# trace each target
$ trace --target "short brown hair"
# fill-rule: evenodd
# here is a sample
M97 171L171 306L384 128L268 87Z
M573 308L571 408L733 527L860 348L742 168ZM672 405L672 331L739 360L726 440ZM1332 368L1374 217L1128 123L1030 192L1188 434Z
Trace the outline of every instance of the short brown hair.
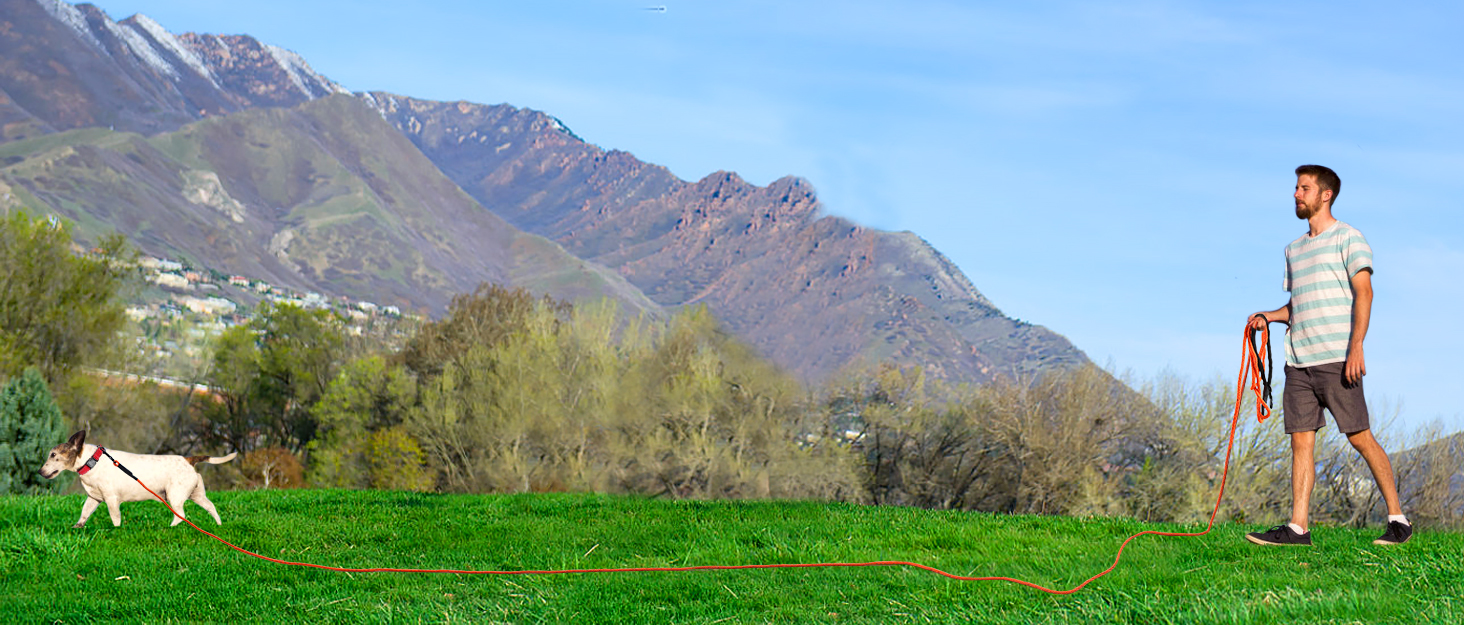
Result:
M1309 164L1297 167L1295 171L1297 176L1312 175L1320 188L1324 190L1331 190L1333 195L1329 204L1334 205L1337 197L1340 193L1341 182L1339 176L1331 169L1322 165Z

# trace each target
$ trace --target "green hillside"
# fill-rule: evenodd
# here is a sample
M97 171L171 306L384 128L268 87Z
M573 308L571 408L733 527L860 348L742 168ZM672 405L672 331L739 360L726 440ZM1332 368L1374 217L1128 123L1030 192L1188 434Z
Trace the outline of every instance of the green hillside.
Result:
M524 287L563 299L617 298L630 311L651 311L659 308L611 271L573 257L552 241L519 231L466 195L372 108L349 96L336 96L289 108L256 109L193 123L174 131L150 137L95 128L52 134L0 145L0 210L20 208L73 220L84 239L117 230L150 254L188 261L193 266L264 279L276 284L412 309L441 310L453 294L469 292L482 282Z
M1410 544L1387 549L1370 544L1379 530L1318 527L1313 549L1263 549L1241 540L1250 527L1224 524L1203 538L1142 537L1131 543L1118 570L1071 596L1054 596L1005 582L961 582L911 568L840 568L506 576L334 572L277 565L244 556L184 526L171 528L161 503L124 503L122 528L112 528L103 510L83 530L71 530L83 498L73 497L0 497L0 566L5 572L0 613L61 622L116 620L379 622L783 622L1238 623L1453 622L1464 609L1457 590L1464 577L1464 535L1421 530ZM1148 525L1124 520L1015 516L812 502L693 502L578 494L485 496L329 491L214 492L224 526L203 525L243 547L277 558L347 567L441 568L514 570L910 560L964 576L1004 575L1066 590L1107 567L1123 537L1142 529L1196 531L1192 526ZM189 515L205 517L190 504Z

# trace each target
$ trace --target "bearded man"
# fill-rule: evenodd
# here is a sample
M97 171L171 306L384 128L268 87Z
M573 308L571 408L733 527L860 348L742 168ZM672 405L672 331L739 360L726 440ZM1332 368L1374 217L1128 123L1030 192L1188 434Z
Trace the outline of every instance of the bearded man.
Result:
M1369 326L1372 298L1372 250L1359 230L1332 217L1332 206L1340 190L1340 179L1332 169L1317 165L1304 165L1295 169L1297 180L1294 196L1296 217L1308 221L1309 231L1285 247L1286 269L1283 288L1290 293L1290 301L1279 309L1253 314L1249 328L1257 331L1269 323L1287 323L1285 382L1283 405L1285 432L1291 437L1293 506L1290 522L1263 532L1249 533L1247 539L1259 545L1310 546L1312 542L1308 526L1309 503L1316 477L1314 456L1316 433L1325 424L1323 410L1329 410L1341 431L1366 461L1389 510L1387 531L1373 543L1393 546L1408 541L1414 531L1402 511L1389 458L1371 433L1362 379L1366 372L1363 343Z

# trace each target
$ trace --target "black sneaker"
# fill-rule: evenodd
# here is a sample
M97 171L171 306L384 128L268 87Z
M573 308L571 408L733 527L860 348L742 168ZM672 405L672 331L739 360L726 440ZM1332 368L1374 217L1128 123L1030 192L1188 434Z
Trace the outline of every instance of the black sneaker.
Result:
M1397 545L1407 542L1411 537L1413 530L1412 525L1396 521L1390 521L1386 531L1381 537L1373 541L1373 544L1382 545Z
M1287 524L1282 524L1267 531L1250 533L1246 535L1246 539L1256 544L1272 546L1312 546L1310 531L1299 535Z

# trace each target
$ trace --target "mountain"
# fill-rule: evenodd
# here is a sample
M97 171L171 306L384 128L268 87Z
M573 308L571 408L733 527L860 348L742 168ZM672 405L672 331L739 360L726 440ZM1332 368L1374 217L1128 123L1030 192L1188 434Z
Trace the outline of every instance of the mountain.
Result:
M98 127L149 134L175 129L194 120L265 106L290 107L346 90L315 73L298 55L247 36L174 36L142 14L117 23L92 4L71 5L60 0L0 0L0 123L6 124L3 139L15 139L55 130Z
M1005 317L950 261L914 233L880 232L825 213L810 183L790 176L762 188L720 171L695 182L681 180L662 167L584 141L549 114L504 105L434 102L377 92L349 95L292 53L245 36L173 35L143 15L114 22L96 7L51 0L0 0L0 202L63 214L95 232L117 228L149 252L192 258L220 270L261 275L297 287L439 312L447 298L487 280L577 299L607 294L641 311L705 304L736 334L806 381L825 381L847 367L887 362L928 365L944 378L980 382L1000 374L1030 374L1087 362L1083 353L1054 331Z
M481 203L517 227L553 240L575 255L616 270L658 304L669 307L705 303L732 330L780 364L811 380L824 380L851 364L891 361L931 365L939 376L984 382L996 374L1025 374L1086 362L1084 355L1058 334L1005 317L948 259L915 234L866 229L839 217L825 215L810 183L787 177L762 188L748 183L733 173L719 171L695 183L679 180L664 168L641 162L626 152L606 151L582 140L552 116L513 107L423 101L381 93L363 94L449 177Z
M481 281L518 285L568 300L610 295L631 310L653 312L660 309L613 272L570 255L555 243L512 227L466 195L372 109L352 96L337 95L290 108L255 109L200 121L151 137L96 128L67 131L0 144L0 208L21 207L64 216L78 223L83 237L118 230L146 251L226 272L266 279L273 283L430 312L442 312L452 294L473 290Z

